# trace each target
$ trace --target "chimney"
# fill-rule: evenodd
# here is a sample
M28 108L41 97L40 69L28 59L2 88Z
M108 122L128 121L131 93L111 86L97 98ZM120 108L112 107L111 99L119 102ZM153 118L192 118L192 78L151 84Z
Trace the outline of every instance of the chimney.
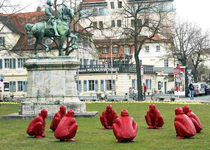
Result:
M39 5L37 8L37 12L41 12L41 7Z

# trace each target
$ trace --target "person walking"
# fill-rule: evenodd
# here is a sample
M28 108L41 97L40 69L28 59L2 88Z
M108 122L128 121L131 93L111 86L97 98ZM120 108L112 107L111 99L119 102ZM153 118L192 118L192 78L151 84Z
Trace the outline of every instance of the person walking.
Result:
M144 93L143 91L144 95L144 99L146 99L146 94L147 88L144 82L143 85Z
M189 86L190 96L190 100L194 100L194 87L192 83L190 83Z

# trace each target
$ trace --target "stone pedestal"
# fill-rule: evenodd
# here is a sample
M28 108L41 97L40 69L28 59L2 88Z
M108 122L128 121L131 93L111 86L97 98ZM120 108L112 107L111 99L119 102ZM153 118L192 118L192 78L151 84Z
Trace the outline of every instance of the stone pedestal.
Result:
M71 109L75 111L75 113L82 113L86 112L86 106L83 102L78 99L76 82L75 81L76 73L76 69L80 66L80 62L76 60L66 56L67 57L46 57L32 58L26 61L24 65L27 69L27 94L26 101L22 103L19 107L19 115L37 115L42 109L46 109L49 115L55 114L59 109L61 105L66 106L67 110Z

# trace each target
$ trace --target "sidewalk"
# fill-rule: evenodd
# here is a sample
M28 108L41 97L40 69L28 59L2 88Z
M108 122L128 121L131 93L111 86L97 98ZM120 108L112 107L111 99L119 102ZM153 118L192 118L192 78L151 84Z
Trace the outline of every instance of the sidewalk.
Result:
M204 96L200 96L194 97L194 100L190 100L190 97L179 97L181 98L176 97L175 100L176 101L190 101L194 102L193 101L200 102L204 103L202 102L210 102L210 95L206 95ZM151 98L151 96L146 96L146 101L152 101ZM170 98L165 98L164 101L170 101Z

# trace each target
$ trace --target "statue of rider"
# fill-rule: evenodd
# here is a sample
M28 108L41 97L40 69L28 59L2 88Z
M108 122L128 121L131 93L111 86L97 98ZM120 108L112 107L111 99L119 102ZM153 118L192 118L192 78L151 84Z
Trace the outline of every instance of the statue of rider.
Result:
M57 29L57 25L54 15L53 17L53 12L52 7L51 9L52 4L51 0L47 0L47 4L46 2L47 5L45 7L45 13L47 17L46 16L46 20L47 24L52 25L55 33L55 36L60 36L58 33Z

